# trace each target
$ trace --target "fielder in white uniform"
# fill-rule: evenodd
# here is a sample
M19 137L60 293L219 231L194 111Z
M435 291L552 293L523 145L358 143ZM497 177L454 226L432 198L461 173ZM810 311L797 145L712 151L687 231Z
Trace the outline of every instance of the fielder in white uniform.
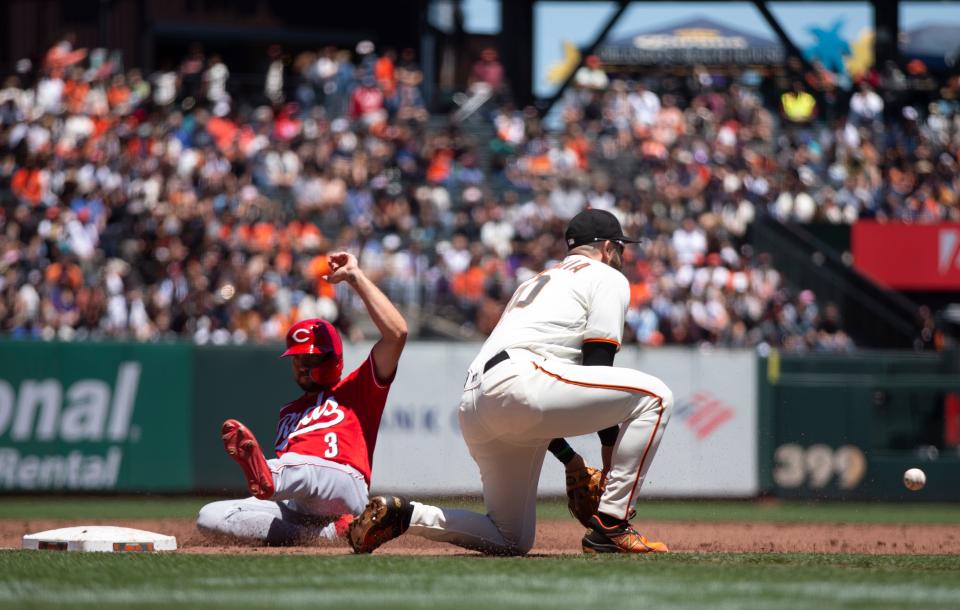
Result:
M632 369L609 366L621 341L625 313L629 300L629 284L620 271L624 244L635 241L624 236L618 220L609 212L590 209L576 215L565 232L570 254L557 266L520 285L496 327L469 368L459 407L461 430L471 454L479 466L487 514L436 507L395 496L376 496L350 527L349 537L355 552L370 552L386 541L406 532L492 554L525 554L534 546L537 486L546 450L552 439L585 434L620 425L612 450L605 491L582 544L585 552L643 553L668 550L664 543L650 541L636 532L627 520L668 421L673 401L671 390L657 378Z

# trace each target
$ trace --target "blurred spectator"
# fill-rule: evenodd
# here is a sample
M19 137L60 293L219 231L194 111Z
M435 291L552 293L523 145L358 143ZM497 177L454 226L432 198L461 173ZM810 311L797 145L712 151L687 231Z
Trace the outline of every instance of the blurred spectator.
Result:
M661 107L660 99L654 92L647 90L642 82L637 82L628 97L628 101L631 107L632 116L634 129L642 132L650 128L655 123Z
M423 332L489 332L516 285L562 258L567 248L556 238L567 220L587 205L610 210L644 244L627 250L624 270L631 285L628 334L645 345L706 343L738 347L766 345L796 350L852 349L836 307L787 285L767 257L754 255L742 238L755 215L770 214L789 221L852 222L862 216L916 221L960 220L958 155L960 78L946 82L939 96L886 120L869 93L834 121L819 124L811 113L797 133L778 123L778 99L765 99L755 80L700 72L688 81L650 75L644 84L606 76L609 87L581 83L564 96L556 125L544 125L536 110L493 101L490 144L430 116L420 90L423 77L412 51L379 53L365 40L353 50L326 48L299 54L288 71L282 47L271 46L253 98L237 94L223 59L193 49L176 70L166 65L147 79L104 53L79 53L68 43L52 51L35 80L26 72L4 80L0 95L0 330L12 336L46 338L116 337L147 341L178 337L214 343L278 340L291 321L314 314L333 318L355 339L364 329L351 322L352 298L323 281L327 251L344 248L360 253L361 263L399 305L415 312ZM484 53L471 78L499 88L504 71L494 53Z
M168 69L155 72L151 79L153 83L153 101L156 106L161 107L167 106L173 103L176 98L179 81L176 73L171 70Z
M574 83L578 86L595 90L602 90L608 88L609 80L605 71L600 68L600 59L595 55L588 55L584 61L584 65L577 70L574 79Z
M351 96L349 117L353 119L359 119L368 127L372 129L378 129L386 119L386 115L384 111L385 101L384 91L378 86L375 78L371 75L365 77L354 90Z
M219 116L223 116L229 113L230 109L230 96L227 90L227 84L229 77L229 69L222 61L219 55L212 55L209 61L203 77L205 98L213 104L213 112Z
M850 103L850 119L855 124L869 124L882 119L882 115L884 108L884 103L882 99L872 88L867 81L861 81L858 85L855 93L851 96Z
M182 60L179 71L181 95L184 98L190 98L195 101L201 96L203 83L203 73L205 65L205 59L199 45L193 45L186 57Z
M683 220L682 225L675 230L672 237L672 245L679 263L686 265L702 262L707 249L706 236L693 217L688 216Z
M279 45L271 45L267 51L268 62L264 84L264 95L267 101L274 105L278 105L284 101L284 89L286 85L285 66L283 51Z
M44 65L44 69L51 73L57 73L82 61L87 55L87 49L74 49L75 40L73 35L69 35L54 44L48 51L45 57Z
M490 89L496 92L502 91L504 84L504 69L498 58L498 54L496 50L492 48L486 48L481 51L480 57L473 65L468 82L468 86L472 86L477 83L482 83L490 87Z
M781 107L784 117L789 121L795 123L808 123L816 116L816 101L813 95L804 89L803 85L799 80L794 82L790 90L782 94L781 99Z

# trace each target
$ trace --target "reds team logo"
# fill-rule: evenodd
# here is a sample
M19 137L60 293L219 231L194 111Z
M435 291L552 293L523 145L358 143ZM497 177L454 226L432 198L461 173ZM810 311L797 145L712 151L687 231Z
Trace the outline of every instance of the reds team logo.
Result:
M344 420L345 414L334 398L329 398L320 405L319 401L322 395L318 399L318 405L300 412L288 413L282 417L278 425L278 430L275 442L275 447L278 452L286 449L289 439L313 431L336 426Z
M304 343L308 342L311 338L311 333L309 329L305 328L300 328L293 332L290 336L298 343Z
M339 405L334 398L328 398L322 405L318 405L303 414L303 416L299 421L295 430L289 434L288 438L292 438L304 434L317 430L334 427L343 421L345 417L344 411L340 409Z

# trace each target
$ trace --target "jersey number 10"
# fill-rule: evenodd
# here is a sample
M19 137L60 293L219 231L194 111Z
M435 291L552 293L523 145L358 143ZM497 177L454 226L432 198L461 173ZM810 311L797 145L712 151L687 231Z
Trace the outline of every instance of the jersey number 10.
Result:
M514 308L523 308L531 304L541 291L546 284L551 280L550 275L544 273L535 278L534 283L528 290L524 289L518 290L511 301L507 306L505 311L510 311ZM526 292L525 296L521 297L520 292Z

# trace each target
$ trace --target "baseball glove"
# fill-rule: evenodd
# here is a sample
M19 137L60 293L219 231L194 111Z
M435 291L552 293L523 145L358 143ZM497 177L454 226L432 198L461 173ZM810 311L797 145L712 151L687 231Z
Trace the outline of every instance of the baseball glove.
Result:
M568 501L568 508L572 516L578 520L585 527L589 527L588 521L597 511L601 497L605 487L605 479L601 471L586 466L578 470L566 474L566 490Z

